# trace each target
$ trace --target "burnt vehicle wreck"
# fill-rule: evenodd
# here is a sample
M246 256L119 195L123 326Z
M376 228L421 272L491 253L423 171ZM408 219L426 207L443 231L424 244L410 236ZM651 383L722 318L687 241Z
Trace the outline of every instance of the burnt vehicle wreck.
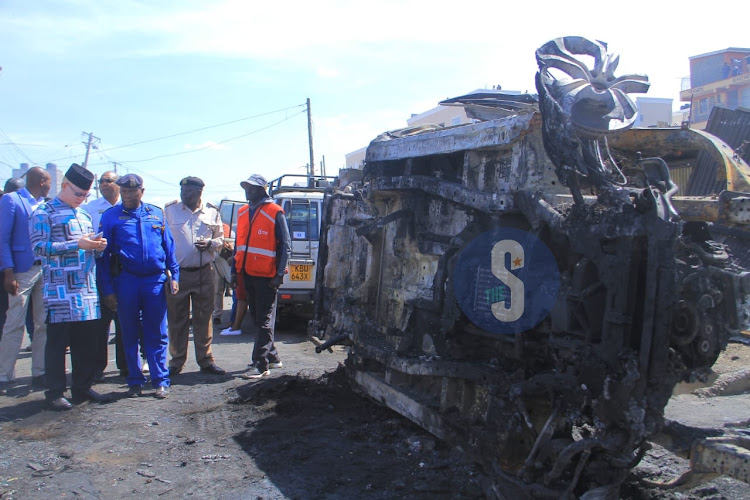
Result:
M714 225L746 233L750 220L749 167L714 136L689 129L631 129L636 110L626 93L647 90L645 76L614 77L617 62L603 44L576 37L555 39L537 50L539 104L494 120L435 130L407 130L381 135L368 146L364 171L342 171L339 186L327 193L321 243L315 319L310 323L310 335L332 343L347 342L352 347L346 364L360 390L461 449L483 465L494 482L491 489L498 498L616 497L623 479L646 451L646 439L659 430L674 384L705 375L730 338L747 325L750 275L735 265L725 246L711 236ZM669 169L700 154L712 155L727 175L727 190L718 197L680 198ZM534 260L539 249L546 266L540 271ZM581 55L594 58L593 69L580 63ZM527 312L538 317L525 322Z

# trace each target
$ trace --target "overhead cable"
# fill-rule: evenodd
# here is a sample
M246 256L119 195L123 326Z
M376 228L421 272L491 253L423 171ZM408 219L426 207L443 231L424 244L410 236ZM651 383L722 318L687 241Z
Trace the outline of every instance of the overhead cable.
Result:
M113 147L103 149L99 151L110 151L157 141L176 137L210 129L232 124L269 115L297 108L306 106L306 103L297 105L242 118L234 120L187 131L177 133L169 135ZM72 156L51 160L49 162L53 163L57 161L73 158L80 155Z
M222 144L254 134L273 127L287 121L293 117L306 112L304 109L303 111L296 113L285 118L284 119L262 128L237 136L202 147L191 150L162 155L146 159L134 160L127 160L122 163L133 163L146 162L162 158L186 154L197 152L203 150L212 148L218 145Z

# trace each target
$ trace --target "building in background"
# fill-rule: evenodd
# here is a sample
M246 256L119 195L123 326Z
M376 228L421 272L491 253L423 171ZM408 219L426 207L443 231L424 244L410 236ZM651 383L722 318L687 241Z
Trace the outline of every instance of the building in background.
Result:
M48 197L54 198L61 189L61 185L65 172L57 168L56 164L52 163L47 163L45 168L51 176L52 185ZM32 167L27 163L21 163L19 168L12 170L12 178L21 178Z
M366 151L367 147L363 147L359 149L346 154L345 156L346 160L346 168L351 169L363 169L365 156Z
M689 86L680 92L680 102L690 102L689 122L691 127L704 130L712 110L716 105L732 110L739 108L750 109L750 48L739 48L733 47L726 49L690 57L690 69Z
M439 105L436 107L418 114L412 114L406 121L408 127L414 127L422 125L433 124L445 127L455 126L476 121L468 118L464 108L460 106L449 106ZM471 93L480 92L479 89Z
M636 103L638 114L634 123L634 127L639 127L643 128L650 127L668 127L674 124L673 118L673 99L669 98L642 97L640 96L636 98Z

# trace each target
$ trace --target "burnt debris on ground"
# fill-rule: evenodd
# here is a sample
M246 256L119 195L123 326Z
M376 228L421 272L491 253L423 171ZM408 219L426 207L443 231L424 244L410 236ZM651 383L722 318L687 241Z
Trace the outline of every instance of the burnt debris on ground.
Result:
M262 383L239 388L236 404L252 406L246 430L233 438L288 498L399 498L405 496L412 498L484 498L483 485L484 478L478 466L467 460L460 451L449 447L399 415L354 393L342 368L315 379L286 376L267 380Z

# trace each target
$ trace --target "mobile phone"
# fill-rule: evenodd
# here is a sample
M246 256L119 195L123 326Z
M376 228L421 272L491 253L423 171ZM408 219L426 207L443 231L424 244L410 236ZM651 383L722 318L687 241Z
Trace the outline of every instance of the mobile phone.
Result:
M101 239L103 235L103 232L98 232L89 239L96 240Z

